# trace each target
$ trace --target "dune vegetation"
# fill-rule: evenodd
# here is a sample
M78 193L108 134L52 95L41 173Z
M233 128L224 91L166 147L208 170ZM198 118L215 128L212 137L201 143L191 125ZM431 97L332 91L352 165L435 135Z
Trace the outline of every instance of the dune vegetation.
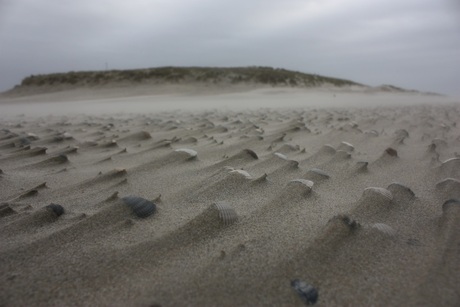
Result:
M32 75L23 79L20 87L37 86L54 86L58 85L71 86L100 86L123 82L134 83L156 83L160 84L167 83L174 83L178 84L196 82L200 83L221 84L241 84L248 83L275 86L312 87L328 84L340 87L344 86L361 85L353 81L310 74L278 68L253 66L249 67L171 67L163 67L143 69L121 70L93 71L73 71L65 73L57 73L36 75Z

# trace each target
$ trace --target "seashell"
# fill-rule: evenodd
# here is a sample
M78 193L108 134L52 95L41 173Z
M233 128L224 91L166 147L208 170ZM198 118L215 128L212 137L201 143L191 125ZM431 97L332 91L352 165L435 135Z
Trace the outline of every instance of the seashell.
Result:
M355 165L355 169L358 171L365 171L367 170L368 162L364 161L357 161Z
M368 135L376 137L380 135L379 134L378 131L374 130L371 130L363 132Z
M285 144L279 148L279 151L287 152L298 151L300 150L300 146L299 145L289 144Z
M310 191L313 187L313 181L304 179L296 179L289 181L288 185L289 184L300 184L306 186Z
M305 282L298 279L295 279L291 281L291 286L296 292L302 300L306 305L312 305L316 303L318 299L318 291L312 286Z
M443 213L448 212L446 211L452 208L460 208L460 199L450 199L446 201L445 201L442 206Z
M332 154L331 155L336 153L336 149L331 145L327 144L323 146L319 151L319 152L328 154Z
M115 139L111 140L111 141L107 143L102 145L104 147L108 147L106 148L113 147L118 147L117 141Z
M324 171L320 169L316 168L312 168L307 171L307 174L308 178L314 180L314 179L318 180L323 179L329 179L330 177L331 176Z
M28 190L17 197L16 199L19 200L24 198L31 197L38 195L38 190L36 189L32 189Z
M247 172L248 171L235 169L230 171L230 174L235 174L240 175L246 178L247 179L251 179L251 175Z
M52 203L50 205L46 206L46 208L52 211L58 217L64 214L64 209L61 205Z
M459 164L460 167L460 158L455 157L457 158L452 158L448 159L443 162L442 163L442 167L446 167L446 168L450 167L454 167L457 164Z
M195 150L184 148L179 148L181 149L176 149L175 152L185 153L190 157L187 159L193 159L197 157L197 152Z
M382 223L376 223L372 225L371 228L376 229L382 233L388 236L392 236L396 235L396 231L390 226L386 224Z
M156 205L152 202L146 199L140 197L134 196L127 196L122 198L122 201L131 208L136 215L136 216L141 218L145 218L155 213L156 211Z
M281 153L275 152L274 155L284 160L288 160L287 156Z
M347 142L341 142L341 143L338 147L337 149L339 150L343 150L347 152L351 152L354 151L354 146L351 144Z
M439 189L444 189L449 187L450 186L457 186L459 189L460 191L460 180L453 178L447 178L443 180L436 183L436 188Z
M66 132L65 132L61 134L62 137L67 140L69 139L73 139L73 137L70 133Z
M409 137L409 134L407 130L403 129L398 129L400 130L395 131L395 133L394 133L397 137L398 138L405 138Z
M235 210L228 203L224 202L218 202L213 204L213 206L218 212L218 216L220 221L225 225L230 225L238 221L238 216Z
M64 163L69 162L67 155L63 154L59 154L59 155L52 157L42 162L51 163Z
M440 168L444 175L451 177L459 177L460 175L460 158L455 157L444 161L440 166Z
M398 155L397 151L394 149L390 147L386 149L385 152L387 154L393 157L397 157Z
M264 174L258 178L253 181L255 182L264 182L268 180L267 178L268 176L266 173Z
M392 201L393 199L392 193L386 189L378 187L369 187L363 190L363 197L378 197L387 201Z
M16 214L17 212L13 209L11 207L8 203L2 203L4 204L0 204L0 217L4 217L12 214Z
M258 158L257 154L252 150L250 149L245 149L242 151L248 154L252 157L257 160Z
M391 195L396 195L398 194L402 196L404 195L405 196L411 198L415 197L415 194L410 188L403 184L398 182L393 182L386 188L393 194Z

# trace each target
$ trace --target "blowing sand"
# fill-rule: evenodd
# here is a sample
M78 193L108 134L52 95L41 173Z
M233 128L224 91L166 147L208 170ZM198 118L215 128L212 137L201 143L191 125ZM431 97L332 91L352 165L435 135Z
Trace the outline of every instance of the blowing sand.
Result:
M460 302L460 129L460 105L441 97L428 96L279 89L261 89L242 92L146 95L114 94L106 97L65 93L17 98L4 98L0 105L0 305L10 306L71 305L127 306L301 306L311 302L321 306L458 306ZM135 211L132 206L137 200L126 196L137 196L153 202L144 202Z

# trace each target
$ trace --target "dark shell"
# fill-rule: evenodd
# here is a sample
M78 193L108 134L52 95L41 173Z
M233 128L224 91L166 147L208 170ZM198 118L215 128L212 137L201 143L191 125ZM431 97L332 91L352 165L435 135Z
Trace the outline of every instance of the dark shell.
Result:
M385 152L389 155L395 157L399 156L398 155L396 150L390 147L386 149Z
M318 299L318 291L312 286L303 281L296 279L295 279L291 281L291 285L296 292L306 305L312 305L316 303Z
M58 217L64 214L64 209L61 205L52 203L49 205L45 207L48 208L52 210Z
M252 157L257 160L258 158L257 154L252 150L250 149L245 149L244 152L248 154Z
M11 208L9 204L5 203L2 204L0 204L0 217L8 216L9 215L14 214L17 212Z
M449 199L443 203L442 208L443 212L447 211L450 208L454 208L452 207L456 206L454 207L459 206L458 208L460 207L460 200L458 199Z
M123 202L131 208L136 215L137 217L144 218L148 217L156 212L156 205L152 202L148 200L141 197L133 196L127 196L122 198Z

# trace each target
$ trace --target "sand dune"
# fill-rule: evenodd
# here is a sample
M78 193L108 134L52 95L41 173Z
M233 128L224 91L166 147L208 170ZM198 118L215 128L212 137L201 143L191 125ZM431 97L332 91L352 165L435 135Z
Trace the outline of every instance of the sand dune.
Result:
M60 94L55 102L32 97L4 100L1 104L0 129L0 303L7 306L91 305L112 306L300 306L314 303L320 306L389 306L458 306L460 302L460 137L460 105L439 97L384 94L314 92L288 89L264 89L247 92L189 96L181 95L134 96L129 98L81 100L76 96Z

